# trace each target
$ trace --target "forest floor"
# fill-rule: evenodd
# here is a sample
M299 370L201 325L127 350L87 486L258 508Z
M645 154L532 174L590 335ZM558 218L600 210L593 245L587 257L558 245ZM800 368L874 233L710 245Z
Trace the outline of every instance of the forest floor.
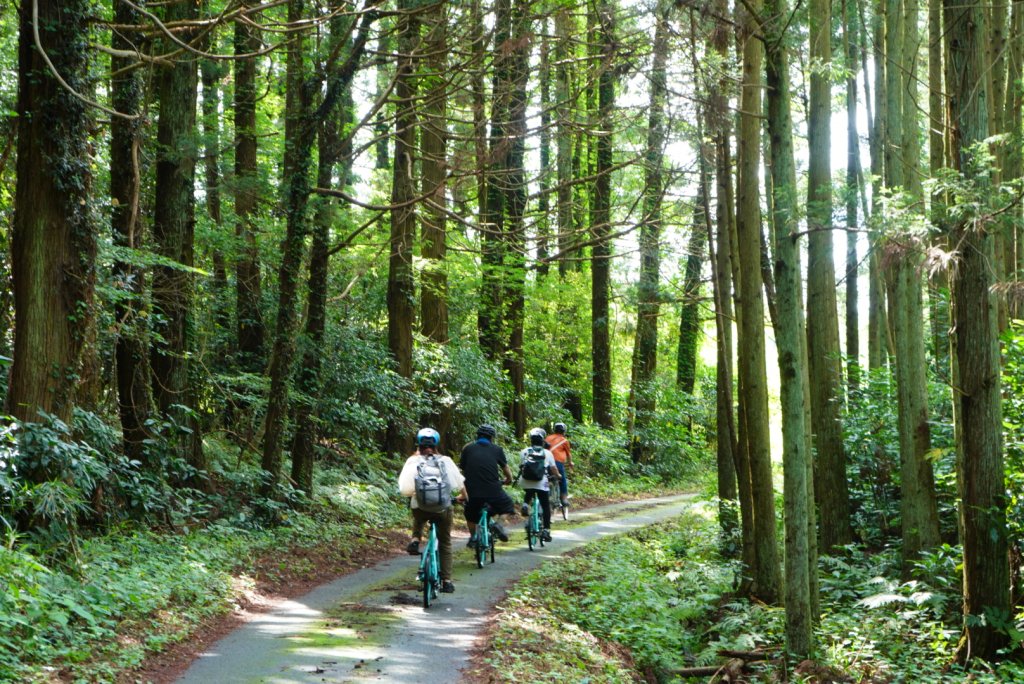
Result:
M329 545L304 551L298 558L288 548L261 560L255 588L242 597L233 613L208 621L193 637L145 660L142 667L124 675L121 682L241 682L432 681L459 681L461 669L469 665L471 649L494 606L520 575L543 562L608 534L615 534L675 514L689 499L688 495L610 504L608 499L575 502L590 508L575 510L569 524L555 521L554 542L539 553L530 553L514 519L512 541L499 546L498 563L477 571L464 544L467 534L464 527L454 535L457 592L440 596L437 604L424 614L414 580L416 558L403 554L406 530L378 530L351 541L358 552ZM437 668L440 661L445 662L443 677Z

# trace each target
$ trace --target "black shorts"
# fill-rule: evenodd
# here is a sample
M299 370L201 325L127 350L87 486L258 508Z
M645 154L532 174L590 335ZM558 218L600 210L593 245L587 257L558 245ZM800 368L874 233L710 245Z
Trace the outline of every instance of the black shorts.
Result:
M470 522L476 523L479 519L484 504L490 504L490 510L492 515L511 514L515 512L514 507L514 503L507 493L502 492L500 496L492 497L469 498L464 507L465 519Z

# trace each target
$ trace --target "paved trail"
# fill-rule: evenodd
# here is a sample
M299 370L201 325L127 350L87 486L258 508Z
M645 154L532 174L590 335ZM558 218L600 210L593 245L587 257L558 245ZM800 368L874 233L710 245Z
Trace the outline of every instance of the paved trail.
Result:
M552 542L536 552L528 551L523 530L510 528L511 541L498 546L497 563L477 569L463 538L454 538L456 594L441 594L428 611L424 611L415 577L419 559L404 555L325 584L300 598L280 603L275 609L252 620L202 653L178 681L184 684L244 683L289 684L359 682L458 683L476 637L482 630L493 606L512 582L541 563L604 536L617 534L676 516L689 505L692 494L611 505L573 513L575 526L559 530L560 519L555 521Z

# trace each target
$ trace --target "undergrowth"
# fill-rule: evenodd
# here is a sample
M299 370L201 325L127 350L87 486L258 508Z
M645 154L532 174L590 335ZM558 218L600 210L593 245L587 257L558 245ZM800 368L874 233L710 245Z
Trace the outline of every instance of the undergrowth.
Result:
M731 596L737 565L718 556L717 524L707 508L695 508L676 521L591 544L574 555L551 562L527 576L510 591L490 636L482 679L505 682L528 681L534 671L550 672L550 681L629 682L641 680L707 682L707 676L684 680L674 674L676 669L725 663L720 651L755 651L779 654L784 650L784 610ZM960 634L957 586L947 580L956 570L957 548L943 548L920 563L915 581L899 583L898 552L871 553L851 546L841 556L821 559L822 620L816 630L818 653L794 671L786 671L782 659L751 666L748 681L899 683L957 684L966 681L990 684L1024 680L1024 667L1011 661L990 669L982 665L967 674L949 662Z

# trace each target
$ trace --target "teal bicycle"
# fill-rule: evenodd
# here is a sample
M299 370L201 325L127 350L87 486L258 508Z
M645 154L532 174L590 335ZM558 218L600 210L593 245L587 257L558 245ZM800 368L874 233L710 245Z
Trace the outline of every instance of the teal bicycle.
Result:
M535 493L530 504L529 510L529 514L526 519L525 528L529 550L532 551L537 545L544 547L544 540L542 532L542 511L540 501L540 497Z
M426 547L421 554L419 569L417 577L422 586L423 607L428 608L433 600L437 597L441 584L440 573L440 564L439 549L435 526L432 522L428 522L429 530Z
M476 530L475 551L476 562L478 568L483 568L488 552L490 556L490 561L493 565L496 559L495 554L496 534L493 526L494 522L490 515L490 506L486 503L482 509Z

